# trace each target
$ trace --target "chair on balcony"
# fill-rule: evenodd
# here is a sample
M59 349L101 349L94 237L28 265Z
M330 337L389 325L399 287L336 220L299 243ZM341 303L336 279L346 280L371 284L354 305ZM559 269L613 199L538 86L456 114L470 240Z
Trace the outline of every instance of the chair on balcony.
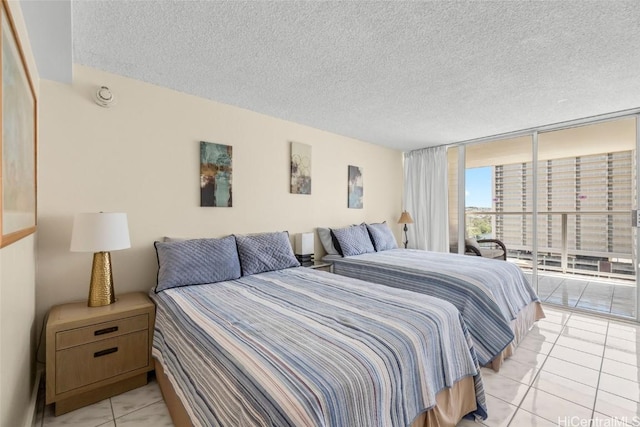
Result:
M507 260L507 252L506 247L503 242L497 239L483 239L477 240L474 238L465 238L465 255L480 256L488 258L503 260Z

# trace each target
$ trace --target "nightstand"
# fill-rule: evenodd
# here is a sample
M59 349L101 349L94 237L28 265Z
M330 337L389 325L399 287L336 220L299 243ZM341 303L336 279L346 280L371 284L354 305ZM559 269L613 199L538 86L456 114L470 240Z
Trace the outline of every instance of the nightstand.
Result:
M306 267L308 268L315 269L316 269L333 273L333 264L331 263L327 263L319 262L312 265Z
M130 293L118 295L115 304L99 307L88 307L85 301L54 306L50 311L46 327L46 404L55 403L55 416L147 384L147 372L153 369L151 349L155 316L155 306L145 293Z

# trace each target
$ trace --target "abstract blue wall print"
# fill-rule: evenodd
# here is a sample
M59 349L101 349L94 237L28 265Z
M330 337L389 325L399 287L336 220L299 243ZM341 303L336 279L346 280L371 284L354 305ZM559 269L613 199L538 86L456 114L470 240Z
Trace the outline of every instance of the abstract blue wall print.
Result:
M200 141L200 170L201 202L200 206L205 207L232 207L232 146L225 145Z
M291 142L291 183L290 192L293 194L311 194L311 159L312 147L309 145L293 142Z

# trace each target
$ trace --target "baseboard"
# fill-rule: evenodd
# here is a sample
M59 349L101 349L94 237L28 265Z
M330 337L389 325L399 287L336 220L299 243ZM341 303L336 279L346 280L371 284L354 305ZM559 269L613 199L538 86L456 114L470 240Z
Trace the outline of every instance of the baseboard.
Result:
M33 423L37 416L37 409L38 398L40 383L42 379L44 371L43 367L39 366L38 365L35 377L34 385L32 391L31 397L28 408L24 427L33 427Z

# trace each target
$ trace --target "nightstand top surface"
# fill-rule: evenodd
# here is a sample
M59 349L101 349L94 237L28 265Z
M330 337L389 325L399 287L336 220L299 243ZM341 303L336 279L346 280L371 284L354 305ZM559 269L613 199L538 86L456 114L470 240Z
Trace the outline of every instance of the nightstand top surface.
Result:
M305 267L314 269L330 267L332 265L331 263L323 262L321 262L321 261Z
M63 304L52 307L49 313L49 317L47 323L47 327L55 326L57 324L84 320L85 321L107 316L115 316L138 309L148 309L154 306L148 296L142 292L135 292L117 295L115 303L106 306L96 307L89 307L86 300Z

